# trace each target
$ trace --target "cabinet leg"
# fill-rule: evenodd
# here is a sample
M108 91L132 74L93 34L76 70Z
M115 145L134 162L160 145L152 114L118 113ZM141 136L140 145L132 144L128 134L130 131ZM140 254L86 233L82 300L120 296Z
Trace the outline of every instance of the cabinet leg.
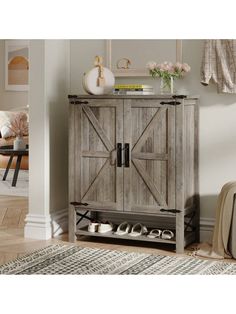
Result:
M179 254L183 254L184 252L184 244L183 243L179 243L177 240L176 245L176 253Z
M73 244L76 240L76 234L75 236L76 228L76 213L74 207L75 206L70 205L69 208L69 219L68 234L68 238L69 242L73 242Z
M182 212L176 215L176 253L179 254L183 254L184 252L184 241L185 243L184 234L184 216Z
M194 225L196 230L195 233L195 242L198 243L200 242L200 228L199 224L200 218L200 199L199 194L196 194L195 197L195 210Z

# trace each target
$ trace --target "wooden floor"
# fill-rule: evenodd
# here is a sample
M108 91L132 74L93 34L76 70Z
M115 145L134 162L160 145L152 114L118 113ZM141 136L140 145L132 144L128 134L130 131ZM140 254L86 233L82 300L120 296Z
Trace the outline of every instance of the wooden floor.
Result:
M18 257L25 254L27 252L32 251L47 244L43 241L39 241L29 240L24 239L23 235L24 221L26 215L28 211L28 199L25 197L20 197L0 196L0 264L5 263Z
M0 196L0 265L17 258L25 254L54 243L67 243L68 237L66 233L53 239L47 240L42 240L24 239L24 220L28 210L28 199L24 197L20 197ZM109 239L81 237L75 244L83 247L87 247L108 249L157 254L170 255L176 255L172 248L174 247L166 246L156 249L156 244L152 243L141 243L141 242ZM196 249L197 245L192 245L186 249L184 255L191 255L194 250Z

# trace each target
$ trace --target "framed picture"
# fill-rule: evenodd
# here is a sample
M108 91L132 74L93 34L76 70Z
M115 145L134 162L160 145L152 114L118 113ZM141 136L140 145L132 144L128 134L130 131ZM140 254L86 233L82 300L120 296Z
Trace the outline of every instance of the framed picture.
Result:
M150 61L154 61L160 63L165 61L178 62L176 61L182 62L182 40L151 40L106 40L106 64L108 68L110 68L116 77L141 77L150 76L146 68L146 64Z
M5 89L11 91L29 91L29 42L22 40L10 40L5 42Z

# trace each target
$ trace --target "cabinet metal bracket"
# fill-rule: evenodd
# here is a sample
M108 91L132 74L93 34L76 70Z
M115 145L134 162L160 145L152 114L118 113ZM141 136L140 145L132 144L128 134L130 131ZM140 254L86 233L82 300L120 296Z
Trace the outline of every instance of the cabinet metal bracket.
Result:
M187 229L190 228L192 232L193 231L196 229L194 225L193 224L193 218L195 217L195 213L194 211L190 217L186 217L190 219L186 222L186 221L184 222L185 228L184 230L185 232L189 230Z
M88 210L84 213L83 214L79 212L78 211L77 206L81 205L86 206L89 204L87 203L73 202L69 203L75 207L75 209L76 215L80 217L80 218L76 223L77 226L83 219L88 219L86 220L92 221L92 219L88 216L87 215L89 212L89 210Z
M92 221L92 219L86 215L90 212L88 211L87 211L83 214L82 214L77 211L76 210L76 215L81 217L76 223L77 226L83 219L89 219L87 220Z

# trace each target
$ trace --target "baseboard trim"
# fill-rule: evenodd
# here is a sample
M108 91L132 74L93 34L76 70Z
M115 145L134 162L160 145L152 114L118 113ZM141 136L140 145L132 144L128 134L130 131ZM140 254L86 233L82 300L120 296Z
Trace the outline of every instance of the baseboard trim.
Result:
M24 237L27 238L35 239L44 240L50 239L52 234L51 222L51 218L50 215L44 215L28 214L26 217L25 222L26 222L24 230Z
M68 230L68 208L57 211L51 213L51 223L52 233L52 237L54 237L67 232Z
M200 241L203 242L211 242L213 233L213 231L215 223L215 219L211 218L200 218Z
M38 239L46 240L52 238L68 231L68 209L64 209L57 211L53 212L49 215L41 215L29 214L26 216L25 223L24 234L25 238Z

